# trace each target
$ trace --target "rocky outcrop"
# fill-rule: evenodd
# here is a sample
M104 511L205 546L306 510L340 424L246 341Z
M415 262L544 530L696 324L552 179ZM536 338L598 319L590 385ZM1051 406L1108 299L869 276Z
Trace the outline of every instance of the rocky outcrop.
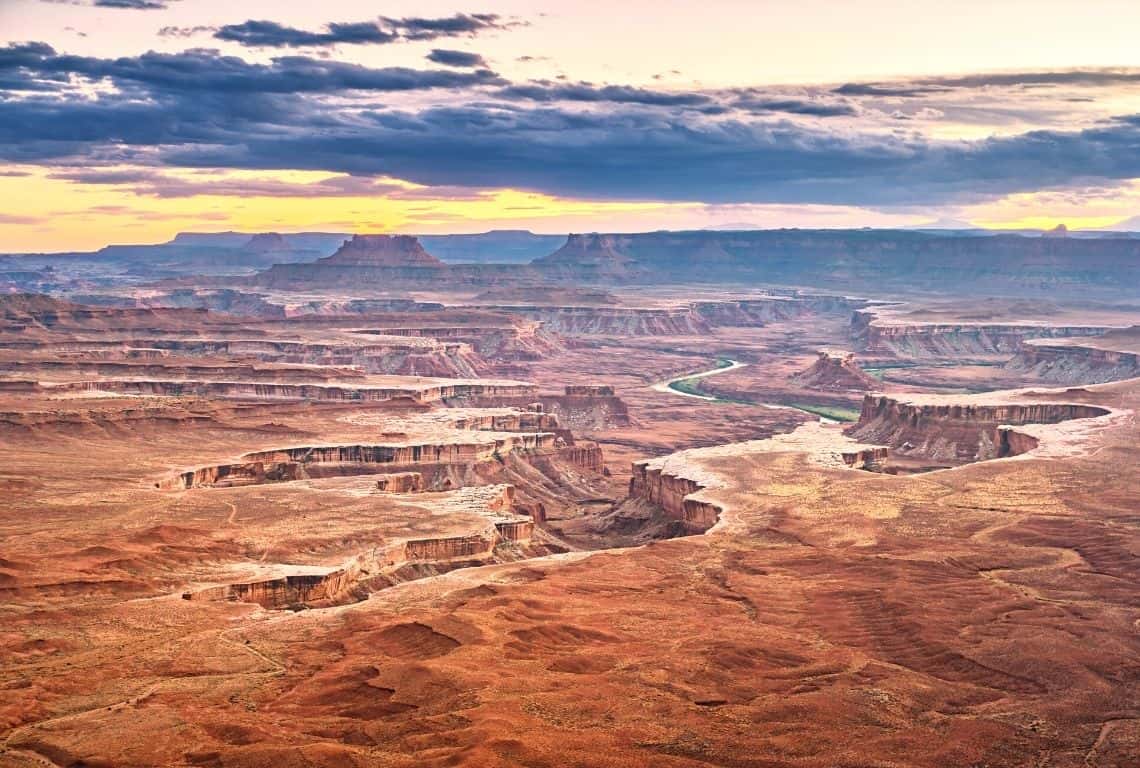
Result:
M350 287L396 281L415 281L430 283L442 279L447 273L446 265L425 250L415 237L400 235L357 235L343 243L336 253L311 263L297 264L276 264L252 278L255 284L275 288L306 287Z
M1044 340L1029 340L1022 344L1018 353L1005 365L1005 369L1036 376L1044 380L1064 384L1094 384L1140 377L1140 329L1131 329L1125 332L1111 332L1102 337L1084 342L1075 341L1059 342Z
M582 442L560 448L557 455L568 464L600 474L605 474L606 470L603 451L600 445L590 442Z
M212 487L226 487L298 480L308 477L303 464L289 461L279 462L269 462L258 460L252 460L235 463L203 467L181 473L176 476L156 483L156 487L163 489L182 489L207 486Z
M430 403L442 401L461 401L473 398L508 398L528 395L537 389L532 385L513 383L494 383L459 382L448 384L429 384L409 386L366 386L243 381L129 380L98 380L56 385L52 388L62 391L105 391L128 394L176 397L203 397L224 399L381 402L404 399L419 403Z
M424 479L422 473L414 472L403 472L383 475L376 480L376 487L378 491L386 493L418 493L424 491Z
M272 232L268 233L259 233L255 234L242 246L243 250L249 251L255 253L265 253L287 251L292 250L292 247L280 233Z
M614 278L626 280L641 272L634 259L627 251L628 237L619 235L593 234L571 234L559 249L547 256L535 260L533 264L551 276L571 276L589 283Z
M702 335L709 332L711 326L690 307L662 308L645 308L598 306L577 306L509 305L490 308L521 315L540 322L546 330L566 335L654 336L659 335Z
M820 351L816 361L807 369L793 376L791 380L802 386L820 390L837 391L867 391L879 387L878 381L857 366L853 353L838 353L827 351Z
M564 279L571 278L586 282L770 284L827 286L842 289L967 291L971 295L1003 295L1128 294L1128 286L1140 285L1140 240L1121 235L1092 239L1004 235L985 236L881 230L770 230L725 232L659 232L625 235L572 235L560 250L533 263L541 271Z
M600 447L591 443L567 445L563 437L554 432L521 432L513 434L495 432L466 439L450 438L435 441L366 444L296 446L245 454L239 461L191 469L157 482L155 487L180 490L201 487L239 485L295 480L305 478L365 474L392 474L391 468L430 466L436 469L429 480L426 470L408 470L420 474L420 487L452 487L453 483L448 469L463 470L481 465L500 463L511 454L557 456L572 465L600 473L604 472L604 459Z
M514 510L514 488L508 484L461 492L460 503L480 511L487 521L468 533L383 542L356 555L342 565L334 567L277 566L291 572L271 575L265 578L186 591L181 596L187 600L218 600L255 603L271 609L327 606L361 599L373 590L410 579L460 568L517 558L534 535L535 520Z
M612 397L615 393L613 387L609 385L567 385L564 390L566 395L572 397Z
M396 267L438 268L444 266L443 262L430 254L424 249L417 238L404 235L356 235L345 241L335 253L316 262L319 266L330 267Z
M833 315L846 316L853 310L867 305L865 300L841 296L797 294L780 295L738 300L725 300L696 302L692 304L694 311L713 326L734 327L759 327L774 322L796 319L812 315Z
M1109 410L1091 405L1057 402L986 402L975 399L955 399L951 396L904 400L885 395L869 394L864 399L859 421L847 430L847 434L859 440L884 444L904 455L915 455L938 461L957 463L1001 458L1022 453L1037 446L1036 437L1018 437L1013 427L1034 424L1055 424L1069 420L1093 418L1108 415Z
M633 463L629 491L629 496L643 499L663 509L667 516L680 522L687 533L702 533L716 524L722 511L720 507L710 502L690 497L705 487L696 480L668 472L656 462L645 461Z
M864 352L887 353L903 357L958 357L974 355L1014 354L1020 350L1023 342L1029 339L1099 336L1110 330L1109 326L1101 326L1000 323L939 323L907 322L877 318L875 310L855 311L852 321L852 337Z
M537 404L544 412L554 416L563 428L578 430L591 430L627 426L631 423L627 405L619 396L599 394L604 388L600 388L595 392L588 394L575 394L551 395L547 394L525 397L496 397L476 398L475 404L483 406L508 406L527 409Z

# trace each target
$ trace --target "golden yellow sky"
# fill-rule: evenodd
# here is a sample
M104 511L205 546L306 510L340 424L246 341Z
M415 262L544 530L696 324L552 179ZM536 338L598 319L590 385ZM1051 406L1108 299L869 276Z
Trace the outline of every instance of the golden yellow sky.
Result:
M218 26L262 18L300 29L321 30L328 23L377 19L376 5L362 0L330 0L316 5L272 1L172 0L167 10L146 12L89 7L87 0L72 3L8 0L0 3L0 44L43 40L61 52L104 58L210 47L247 61L265 63L275 56L313 56L365 66L426 69L424 56L433 46L479 53L507 82L614 84L670 92L712 93L717 88L779 86L766 99L835 101L834 86L852 82L918 83L923 77L982 72L1032 72L1133 66L1140 5L1130 0L1099 0L1095 7L1071 0L961 0L954 4L908 0L761 2L746 0L602 2L598 0L495 0L476 7L437 0L394 0L383 5L384 16L444 17L456 13L496 13L509 27L484 34L394 45L342 45L326 50L248 48L212 37ZM527 228L541 232L678 229L724 226L901 227L947 218L992 228L1106 228L1140 214L1140 185L1117 174L1006 194L956 194L940 204L907 205L905 194L888 204L777 198L735 190L737 198L768 203L730 203L694 183L691 201L682 193L607 196L603 184L578 197L520 189L518 184L425 187L394 178L378 178L373 192L356 177L325 171L187 169L157 165L125 145L99 149L123 162L50 157L41 164L9 162L0 173L0 252L86 250L112 243L161 243L181 231L477 232L495 228ZM792 112L761 115L760 130L806 130L804 143L860 136L954 147L1046 131L1096 130L1115 117L1140 111L1140 75L1108 84L948 88L921 102L891 97L850 100L851 114L834 119ZM356 110L448 108L487 98L487 92L427 91L354 95ZM83 183L62 177L90 167L123 172L143 170L184 186L175 196L163 185ZM568 106L589 115L609 108L596 103ZM189 31L182 34L160 34L167 26ZM88 94L112 86L87 84ZM539 181L535 189L566 189ZM701 128L715 129L715 117Z

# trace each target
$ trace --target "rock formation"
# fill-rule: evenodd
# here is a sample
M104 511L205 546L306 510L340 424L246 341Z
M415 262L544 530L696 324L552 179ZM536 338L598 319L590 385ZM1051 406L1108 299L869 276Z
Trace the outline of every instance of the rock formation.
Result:
M1057 340L1035 339L1024 341L1017 354L1004 366L1008 370L1031 374L1047 381L1063 384L1093 384L1127 379L1140 376L1140 326L1122 331L1110 331L1103 336L1089 339Z
M244 250L256 253L265 253L287 251L292 250L291 246L280 233L272 232L270 233L259 233L252 236L242 247Z
M1010 429L1021 425L1054 424L1075 419L1089 419L1109 415L1109 411L1101 407L1076 403L1003 400L1002 395L946 396L910 396L906 398L869 394L864 399L859 421L847 430L847 434L859 440L888 445L900 454L921 456L932 460L956 463L986 460L1020 454L1038 445L1036 437L1019 437Z
M893 318L878 318L876 310L862 310L855 313L852 320L852 336L864 352L889 353L906 357L957 357L975 355L1015 354L1026 339L1100 336L1110 330L1109 326L1038 323L961 323L909 322Z
M424 482L422 473L414 472L403 472L383 475L376 480L376 490L387 493L417 493L424 490Z
M879 382L857 366L853 353L838 353L824 350L818 353L818 358L809 368L791 377L797 384L815 389L834 391L848 391L852 390L865 391L878 388Z
M403 235L355 235L348 240L333 254L317 261L317 265L328 267L355 267L400 268L405 267L436 268L443 267L444 263L427 252L415 237Z

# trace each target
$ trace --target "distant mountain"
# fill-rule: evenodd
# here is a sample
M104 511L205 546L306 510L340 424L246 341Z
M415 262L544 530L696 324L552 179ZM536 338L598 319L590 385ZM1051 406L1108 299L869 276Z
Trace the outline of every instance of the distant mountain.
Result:
M478 234L422 235L418 238L426 249L444 262L453 263L527 263L549 254L560 247L565 241L565 235L539 235L526 230L495 230Z
M962 231L977 230L981 228L967 221L950 218L942 217L936 220L905 228L907 229L924 231L945 230Z
M344 233L310 232L292 233L259 233L226 231L224 232L189 232L179 233L165 245L201 248L243 248L255 237L264 238L267 234L283 241L284 247L279 244L276 250L314 251L320 256L330 255L351 235Z
M752 223L742 222L744 223L729 223L710 225L702 228L703 231L748 231L760 229L761 228Z

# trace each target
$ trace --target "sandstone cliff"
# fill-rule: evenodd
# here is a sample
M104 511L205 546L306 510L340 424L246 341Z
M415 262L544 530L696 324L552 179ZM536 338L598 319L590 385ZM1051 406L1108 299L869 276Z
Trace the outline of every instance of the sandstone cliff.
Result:
M960 463L1006 457L1024 452L1038 446L1036 437L1019 437L1011 427L1035 424L1055 424L1069 420L1096 418L1110 413L1104 408L1076 403L1002 401L1001 395L977 396L916 396L906 399L869 393L864 399L859 421L845 432L855 439L888 445L902 455L915 455L934 460Z
M835 353L827 351L821 351L812 366L792 377L797 384L815 389L834 391L848 391L852 390L865 391L878 388L879 381L858 367L852 353Z
M1023 343L1017 355L1006 364L1007 369L1037 376L1047 381L1065 384L1093 384L1127 379L1140 376L1140 327L1123 331L1113 331L1095 339L1081 340L1029 340Z

